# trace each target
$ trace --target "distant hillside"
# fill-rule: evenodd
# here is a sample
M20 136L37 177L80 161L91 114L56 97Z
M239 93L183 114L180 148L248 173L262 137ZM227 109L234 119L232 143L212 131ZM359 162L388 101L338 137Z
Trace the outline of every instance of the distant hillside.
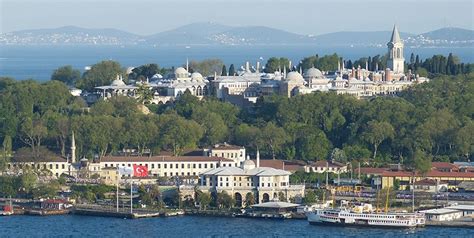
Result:
M433 40L440 40L459 41L466 41L473 40L474 38L474 31L466 29L450 27L451 28L443 28L425 33L421 34L420 35Z
M306 36L296 34L272 28L260 26L254 26L234 27L211 23L196 23L194 24L186 25L178 28L153 35L146 38L146 42L150 44L173 45L185 45L208 44L231 45L242 45L277 44L307 44L312 42L312 39Z
M320 35L314 37L316 44L320 45L329 46L372 46L385 47L390 38L392 31L383 31L361 32L349 32L345 31L343 32L337 32ZM415 36L410 33L400 32L402 39Z
M208 22L196 23L183 26L170 30L147 36L141 36L115 29L92 29L69 26L51 29L26 30L0 34L0 45L105 45L127 45L131 44L171 46L176 45L303 45L307 44L328 47L340 46L345 47L385 47L391 35L391 31L355 32L337 32L313 36L302 35L264 26L241 26L237 27ZM401 36L407 47L474 47L474 31L460 28L444 28L418 35L402 32Z
M64 26L64 27L48 29L43 29L25 30L2 34L0 36L0 44L34 45L38 44L41 45L109 45L134 44L140 39L140 36L127 32L111 28L97 29L84 28L73 26Z

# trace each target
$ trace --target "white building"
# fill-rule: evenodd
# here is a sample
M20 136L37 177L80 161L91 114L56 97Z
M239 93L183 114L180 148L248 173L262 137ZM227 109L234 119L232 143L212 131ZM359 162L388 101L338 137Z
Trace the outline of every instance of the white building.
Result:
M235 199L239 207L245 203L245 199L250 196L254 197L256 203L267 202L272 200L281 198L281 194L287 200L293 198L299 201L304 195L304 185L290 185L289 178L290 172L278 169L266 167L260 167L250 160L245 160L241 167L223 167L211 169L205 172L201 176L201 183L199 187L201 191L213 193L219 193L224 191L229 194ZM259 163L258 152L257 154L257 164Z
M429 221L450 221L455 220L461 218L463 213L462 211L446 208L442 208L438 209L432 209L423 211L419 211L425 214L425 218Z
M205 156L209 156L220 157L232 160L235 164L235 167L238 167L242 165L242 164L245 160L246 156L246 152L245 147L241 146L232 145L225 143L220 143L222 144L217 144L210 148L203 151Z

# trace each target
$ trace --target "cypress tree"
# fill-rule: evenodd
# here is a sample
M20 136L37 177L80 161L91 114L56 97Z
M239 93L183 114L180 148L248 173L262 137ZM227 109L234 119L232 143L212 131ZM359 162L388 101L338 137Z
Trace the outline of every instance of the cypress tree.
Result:
M235 71L234 64L231 64L229 68L229 76L235 76Z
M222 68L221 75L222 76L228 76L227 73L226 65L224 64Z

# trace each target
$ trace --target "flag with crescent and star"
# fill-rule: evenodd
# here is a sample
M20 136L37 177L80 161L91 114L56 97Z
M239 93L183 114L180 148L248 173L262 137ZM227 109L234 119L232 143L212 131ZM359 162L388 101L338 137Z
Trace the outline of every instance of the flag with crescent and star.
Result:
M148 175L148 168L146 166L134 165L133 166L133 176L136 177L147 177Z

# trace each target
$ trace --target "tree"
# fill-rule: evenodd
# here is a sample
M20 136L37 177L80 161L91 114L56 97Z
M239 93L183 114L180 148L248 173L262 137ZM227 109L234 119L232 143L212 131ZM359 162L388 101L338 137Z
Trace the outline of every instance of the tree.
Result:
M235 71L234 64L231 64L229 68L229 76L235 76L236 72Z
M112 81L116 79L117 75L123 75L123 71L120 64L117 62L108 60L110 61L103 61L96 64L92 66L90 70L86 71L83 76L82 79L77 82L77 87L78 87L84 90L91 91L98 86L111 85Z
M26 171L19 177L20 179L20 189L26 193L28 193L35 187L37 180L37 175L35 174L31 171Z
M223 191L217 194L217 203L219 208L232 208L232 207L235 203L234 199L225 191Z
M194 61L194 60L189 62L189 67L191 72L198 72L202 74L204 76L208 76L215 73L221 72L222 68L224 64L223 64L222 60L218 59L204 59L206 60L198 61Z
M428 172L431 171L432 166L431 164L432 158L424 152L421 150L416 150L414 154L413 155L412 160L414 164L413 164L414 169L424 175Z
M373 147L373 159L375 159L377 154L377 150L380 144L387 139L395 137L394 136L394 130L393 126L389 123L384 121L381 122L377 121L370 121L368 124L366 131L363 133L363 137L366 142L370 143Z
M154 93L151 89L147 84L141 84L137 90L136 93L138 97L137 100L140 103L144 104L148 104L153 100L154 94Z
M347 157L344 151L338 148L334 148L331 154L331 158L329 158L333 161L335 161L343 163L347 162Z
M290 71L289 66L290 68L289 59L283 57L279 58L275 57L270 57L272 58L269 58L265 66L265 70L263 70L267 73L273 73L280 70L283 71L284 67L285 69L286 67L287 71Z
M177 115L166 115L163 119L162 128L160 128L160 134L161 142L165 150L166 149L171 149L174 155L176 156L180 155L185 148L195 148L197 143L201 138L203 134L202 127L194 121L189 121Z
M281 190L278 194L278 198L280 202L281 201L286 202L287 200L286 196Z
M22 123L21 128L21 135L23 135L19 138L26 144L31 147L33 153L34 153L35 157L39 155L39 148L41 145L42 139L46 136L48 132L46 127L43 124L43 122L40 118L36 119L26 118L24 122Z
M200 210L206 210L206 209L209 205L210 204L212 199L209 193L207 193L199 191L197 194L197 201L199 202L200 206Z
M306 193L304 198L303 199L304 203L307 204L313 204L317 202L318 200L316 194L313 190L308 190Z
M276 159L276 153L281 150L281 145L282 145L286 142L287 138L286 132L283 129L272 122L270 122L266 124L266 125L261 131L261 135L262 140L266 146L270 149L272 157L272 159Z
M255 204L255 198L253 193L251 192L250 192L246 194L245 201L245 205L246 207L250 207Z
M221 74L221 76L228 76L227 71L225 63L222 67Z
M66 65L68 66L63 66L59 68L54 71L51 77L51 80L55 80L60 81L70 86L75 85L76 81L80 79L81 75L80 71L76 69L73 69L71 65Z

